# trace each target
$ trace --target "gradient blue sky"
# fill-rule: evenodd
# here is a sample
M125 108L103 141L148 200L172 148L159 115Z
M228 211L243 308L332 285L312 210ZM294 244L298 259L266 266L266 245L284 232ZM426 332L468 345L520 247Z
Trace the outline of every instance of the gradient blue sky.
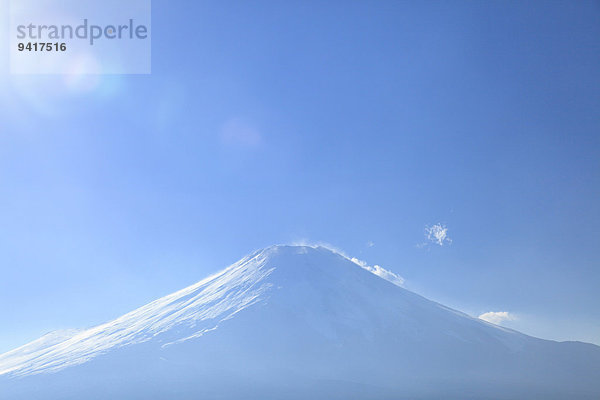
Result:
M328 242L353 256L402 274L407 288L475 316L488 311L508 311L517 317L506 325L543 338L600 342L600 5L596 2L274 2L205 2L153 0L153 73L149 76L10 76L6 57L0 63L0 351L5 351L55 329L95 325L195 282L257 248L277 243ZM426 225L445 223L452 244L422 246ZM2 1L0 26L7 26L6 0ZM5 28L0 48L7 55Z

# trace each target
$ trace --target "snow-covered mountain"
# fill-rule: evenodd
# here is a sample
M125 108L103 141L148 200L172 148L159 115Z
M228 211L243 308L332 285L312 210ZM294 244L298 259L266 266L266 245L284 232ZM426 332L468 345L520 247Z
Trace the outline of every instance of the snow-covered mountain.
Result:
M600 347L583 343L546 341L493 325L430 301L399 286L400 278L384 269L368 267L323 247L293 246L273 246L248 256L222 271L182 290L157 300L110 322L89 329L55 332L0 356L0 398L4 400L23 399L307 399L600 399Z

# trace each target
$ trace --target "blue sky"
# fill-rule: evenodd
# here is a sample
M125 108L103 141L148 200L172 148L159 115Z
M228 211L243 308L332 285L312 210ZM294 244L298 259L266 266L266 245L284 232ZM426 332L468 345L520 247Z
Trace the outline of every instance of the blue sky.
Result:
M255 249L278 243L327 242L358 258L396 272L405 278L405 287L476 316L488 312L508 312L514 319L503 324L543 338L600 342L599 297L600 261L600 5L592 2L452 2L225 2L154 1L152 24L152 76L59 76L8 75L8 59L0 62L0 351L6 351L53 329L90 326L118 316L156 298L193 283ZM452 241L441 246L426 240L425 228L441 223ZM7 25L6 1L2 1L1 24ZM0 51L7 52L4 29Z

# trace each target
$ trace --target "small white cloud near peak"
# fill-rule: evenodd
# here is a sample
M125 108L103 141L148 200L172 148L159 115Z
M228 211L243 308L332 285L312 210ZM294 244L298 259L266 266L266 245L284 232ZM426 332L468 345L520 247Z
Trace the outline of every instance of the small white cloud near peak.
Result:
M319 247L323 247L340 255L350 261L356 264L362 268L398 286L403 286L405 281L403 277L391 271L385 269L378 265L370 266L366 262L355 257L351 257L342 250L326 242L313 242L304 239L298 240L291 244L295 246Z
M385 269L378 265L370 266L365 262L354 257L349 259L364 269L398 286L402 286L404 283L404 279L399 275L391 271Z
M366 244L367 247L370 248L375 246L375 243L372 241L368 241Z
M438 223L431 226L426 226L425 231L425 235L428 241L437 245L442 246L445 244L452 244L452 239L448 235L448 228L444 224Z
M503 322L509 321L513 321L517 319L515 315L511 313L504 311L498 312L487 312L482 314L477 317L483 320L500 326Z

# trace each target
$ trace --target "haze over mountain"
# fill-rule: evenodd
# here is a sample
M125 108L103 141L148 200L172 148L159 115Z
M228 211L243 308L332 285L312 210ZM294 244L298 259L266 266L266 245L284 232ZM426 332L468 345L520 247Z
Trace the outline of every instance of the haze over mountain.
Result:
M539 339L485 322L426 299L399 286L399 277L381 269L368 267L323 247L297 246L274 246L253 253L220 272L184 289L159 299L107 323L88 329L55 332L0 356L0 392L2 400L25 399L195 399L203 397L214 399L333 399L531 399L600 399L600 346L576 342L556 342Z

